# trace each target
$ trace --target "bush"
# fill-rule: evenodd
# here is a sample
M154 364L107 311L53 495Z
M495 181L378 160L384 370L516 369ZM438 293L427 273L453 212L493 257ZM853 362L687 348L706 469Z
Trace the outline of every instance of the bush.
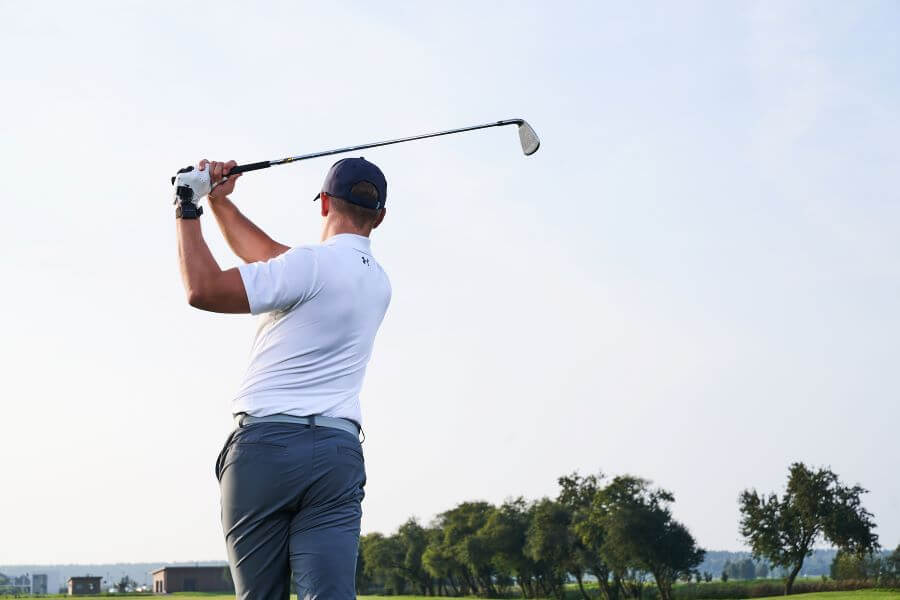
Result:
M718 582L677 586L674 590L674 600L709 600L754 598L784 595L784 580L773 580L724 583ZM846 580L836 581L796 580L791 594L837 591L848 591L872 588L876 586L873 581L866 581Z

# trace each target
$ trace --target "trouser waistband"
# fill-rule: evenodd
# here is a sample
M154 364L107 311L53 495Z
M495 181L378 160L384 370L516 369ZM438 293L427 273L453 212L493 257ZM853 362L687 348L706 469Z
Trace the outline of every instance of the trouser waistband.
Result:
M298 424L308 425L312 427L319 426L339 429L347 432L355 436L359 435L360 429L354 422L348 419L323 416L308 416L304 417L285 414L276 414L258 417L249 415L245 413L239 413L234 416L235 425L239 428L256 423L270 422Z

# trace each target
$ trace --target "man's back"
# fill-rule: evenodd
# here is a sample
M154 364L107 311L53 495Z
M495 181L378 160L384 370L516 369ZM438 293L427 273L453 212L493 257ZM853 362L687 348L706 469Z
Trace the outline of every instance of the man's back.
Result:
M386 274L371 254L369 238L360 235L340 234L331 237L321 244L294 248L270 261L243 265L240 271L253 314L266 313L261 319L243 384L233 403L232 412L261 416L279 413L299 416L320 415L346 418L361 424L359 395L376 334L390 302L391 288Z

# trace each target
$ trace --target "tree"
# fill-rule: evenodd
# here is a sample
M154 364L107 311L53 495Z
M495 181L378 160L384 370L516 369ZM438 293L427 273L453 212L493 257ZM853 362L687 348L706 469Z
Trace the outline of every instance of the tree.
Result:
M464 592L459 576L459 571L464 567L454 560L452 556L443 543L443 532L438 528L433 528L434 535L429 536L429 543L423 555L423 564L426 570L436 579L439 590L449 588L450 593L455 596L460 595Z
M727 572L729 579L751 580L756 578L756 566L751 558L746 558L733 562L727 559L724 567L724 571Z
M526 538L531 519L531 506L525 499L520 497L506 502L491 513L485 524L479 532L480 536L490 540L492 555L491 560L498 578L504 581L511 581L514 576L524 598L536 597L535 578L538 568L534 560L525 553Z
M588 599L580 574L583 571L591 574L597 579L601 592L606 600L617 600L619 590L615 582L610 586L611 567L602 559L601 553L604 537L603 528L596 526L596 522L591 520L590 516L595 499L602 491L603 473L581 477L576 471L571 474L559 478L560 492L556 500L568 507L572 514L572 529L575 536L575 550L577 564L576 578L583 598Z
M527 534L525 550L527 555L539 565L543 565L546 576L544 583L547 592L560 600L564 598L564 583L567 571L573 568L575 561L575 537L570 527L572 514L567 505L545 498L535 505L530 525Z
M115 584L115 588L118 593L124 593L128 592L131 588L135 587L135 582L129 578L131 577L127 576L122 577L119 582Z
M879 579L879 584L885 587L900 585L900 543L897 548L888 556L883 560L883 569Z
M653 577L659 591L661 600L671 600L673 584L683 576L688 576L703 561L704 551L698 547L685 526L673 520L668 508L656 507L641 507L621 511L608 531L608 543L619 546L626 555L630 557L633 565L650 573Z
M398 532L388 538L378 533L369 534L361 539L357 573L363 576L364 580L358 580L357 589L364 589L374 581L378 581L387 589L396 593L402 593L407 587L415 588L422 594L430 595L434 593L434 575L426 568L424 557L431 535L429 531L421 526L415 518L411 518L398 528Z
M364 564L364 571L366 575L382 584L385 590L399 595L404 592L407 580L403 573L402 565L403 557L403 551L400 543L396 535L387 537L379 533L373 533L361 538L361 548Z
M740 496L741 532L750 545L755 558L765 557L775 566L790 569L785 585L785 595L790 594L794 582L816 541L824 538L842 550L860 555L871 553L878 548L877 536L872 532L874 525L871 514L861 506L860 496L867 491L859 486L848 487L841 484L836 474L828 469L809 470L803 463L793 463L790 468L786 492L780 499L777 494L761 495L754 490L745 490Z
M728 576L727 569L723 569L722 573L721 574L721 580L723 583L728 581Z
M400 548L401 560L399 567L404 577L415 586L419 588L420 593L429 595L433 594L433 578L427 571L423 563L423 555L428 543L427 530L420 525L416 519L412 518L398 528L397 539Z
M756 578L756 568L752 558L746 558L737 563L738 571L738 578L745 580L752 580Z
M634 564L632 559L610 542L608 532L610 524L614 522L618 510L632 502L636 491L643 481L629 476L616 477L607 485L600 488L598 475L593 493L590 507L585 518L580 519L574 528L587 546L597 554L599 563L592 568L599 581L602 594L606 600L615 600L627 596L638 598L642 597L646 577L644 572Z
M838 550L830 566L830 575L832 579L839 580L867 580L871 573L872 561L873 557L861 557L855 554Z
M370 593L370 588L374 582L372 578L367 574L365 562L363 554L363 550L364 540L369 536L364 536L359 542L357 556L355 582L357 595L364 595Z
M726 574L729 578L733 578L734 566L730 559L727 559L723 566L723 574ZM722 580L725 581L725 579Z
M645 577L641 573L648 573L652 575L662 600L671 600L673 583L686 574L691 573L702 562L705 551L697 547L695 541L685 526L673 519L670 508L675 496L666 490L650 488L650 481L630 476L621 476L615 478L595 499L591 517L603 529L605 536L601 552L607 563L620 572L628 573L632 583L632 595L639 597Z
M460 593L475 592L487 596L496 596L494 567L491 562L490 548L487 539L478 536L478 532L486 523L494 507L486 502L465 502L452 509L438 515L434 526L441 532L430 539L422 558L427 572L436 577L445 577L453 588Z

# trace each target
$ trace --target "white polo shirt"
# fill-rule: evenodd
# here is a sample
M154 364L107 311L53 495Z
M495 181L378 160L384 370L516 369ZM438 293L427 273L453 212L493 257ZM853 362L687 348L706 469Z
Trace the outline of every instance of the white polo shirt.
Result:
M369 238L352 234L338 234L320 244L296 247L269 261L241 265L239 269L253 314L262 314L243 383L233 402L232 412L261 416L282 413L300 416L319 415L348 418L361 424L360 392L376 334L390 302L391 288L387 275L371 254Z

